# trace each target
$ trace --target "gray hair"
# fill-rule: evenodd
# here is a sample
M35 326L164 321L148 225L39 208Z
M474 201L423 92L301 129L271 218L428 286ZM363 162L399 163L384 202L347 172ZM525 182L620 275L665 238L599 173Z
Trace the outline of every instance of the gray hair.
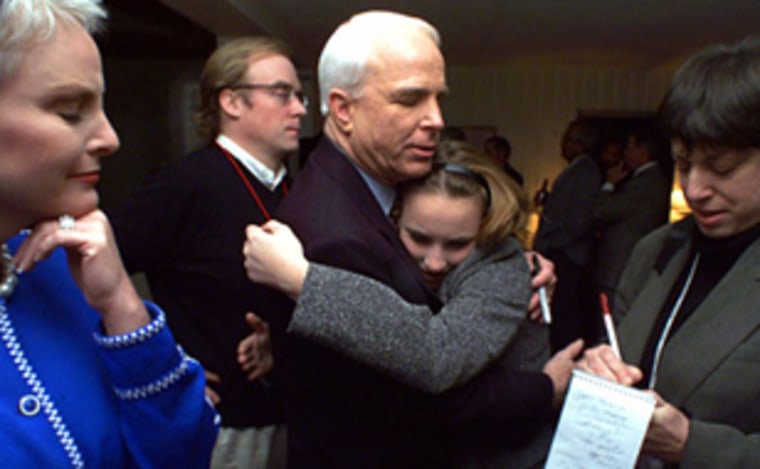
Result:
M400 32L417 31L428 36L440 48L440 35L434 27L423 19L389 11L373 10L356 14L337 28L326 42L318 61L318 77L320 90L321 114L328 115L328 94L331 89L338 88L343 90L353 97L359 97L367 64L376 48Z
M98 31L102 26L107 14L105 10L101 5L101 0L0 0L0 84L6 80L15 73L26 52L30 49L50 39L55 32L58 24L78 24L91 34Z

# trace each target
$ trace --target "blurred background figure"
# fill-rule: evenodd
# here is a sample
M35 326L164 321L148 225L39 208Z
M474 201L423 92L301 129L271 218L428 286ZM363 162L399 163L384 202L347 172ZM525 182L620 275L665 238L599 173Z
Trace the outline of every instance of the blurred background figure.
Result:
M464 130L458 127L454 126L446 126L441 130L440 135L440 141L445 141L450 140L463 142L467 141L467 136Z
M608 169L616 166L621 163L623 156L624 144L616 139L612 138L609 138L599 144L599 164L605 176Z
M515 181L522 187L524 183L524 179L521 173L510 164L509 159L511 155L512 149L510 142L502 136L495 135L490 137L484 142L483 149L485 153L495 164L501 168Z
M593 275L593 261L594 231L591 223L594 201L602 183L602 177L598 166L592 156L598 131L590 124L576 120L570 123L564 132L561 144L561 156L569 163L556 179L546 200L534 241L534 249L554 262L558 280L552 303L553 321L550 334L552 351L560 350L577 338L583 338L586 345L595 343L598 337Z
M670 203L670 185L660 166L659 162L668 150L666 141L654 128L643 128L634 131L629 135L623 158L619 164L607 168L606 180L598 194L593 211L593 223L599 232L599 238L597 244L595 277L597 289L608 297L610 308L614 306L615 289L635 244L646 234L667 222Z

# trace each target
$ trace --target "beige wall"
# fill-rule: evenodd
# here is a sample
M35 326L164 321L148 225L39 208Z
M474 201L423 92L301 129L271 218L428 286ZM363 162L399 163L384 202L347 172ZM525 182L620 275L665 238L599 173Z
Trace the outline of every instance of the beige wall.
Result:
M444 103L444 113L447 124L460 126L479 125L492 125L513 144L512 164L525 176L525 187L530 195L537 190L543 178L554 179L565 164L559 156L559 141L566 124L577 115L578 111L654 111L666 90L672 74L672 67L650 71L642 70L592 68L509 66L491 67L449 67L447 77L451 93Z
M526 191L532 195L544 178L554 179L565 164L559 157L558 141L566 125L579 111L654 111L665 91L679 60L654 70L607 69L537 66L449 67L446 73L451 92L444 102L444 114L449 125L491 125L510 140L513 146L512 163L524 174ZM103 202L106 208L120 203L147 174L196 146L190 115L196 104L195 95L202 61L107 60L106 71L109 88L107 106L109 114L122 137L122 148L116 156L107 160L105 167L108 183L104 185ZM318 129L316 83L310 71L300 73L306 89L313 89L311 114L304 122L303 135L313 135Z

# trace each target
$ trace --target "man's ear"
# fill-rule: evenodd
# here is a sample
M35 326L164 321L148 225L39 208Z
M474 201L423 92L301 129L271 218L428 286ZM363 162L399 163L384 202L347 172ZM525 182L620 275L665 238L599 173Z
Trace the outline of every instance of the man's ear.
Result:
M341 132L347 134L351 133L353 126L354 99L344 89L332 88L328 94L328 100L329 114Z
M245 106L244 100L238 93L231 89L227 88L220 92L217 98L219 107L222 112L231 118L238 118L242 111L242 106Z

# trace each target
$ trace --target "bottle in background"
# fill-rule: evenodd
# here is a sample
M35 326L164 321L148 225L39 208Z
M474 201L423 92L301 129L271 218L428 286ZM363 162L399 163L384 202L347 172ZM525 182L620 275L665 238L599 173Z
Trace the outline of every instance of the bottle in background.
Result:
M535 194L533 199L534 205L536 210L540 210L544 205L549 194L548 185L548 179L544 179L542 183L541 187Z

